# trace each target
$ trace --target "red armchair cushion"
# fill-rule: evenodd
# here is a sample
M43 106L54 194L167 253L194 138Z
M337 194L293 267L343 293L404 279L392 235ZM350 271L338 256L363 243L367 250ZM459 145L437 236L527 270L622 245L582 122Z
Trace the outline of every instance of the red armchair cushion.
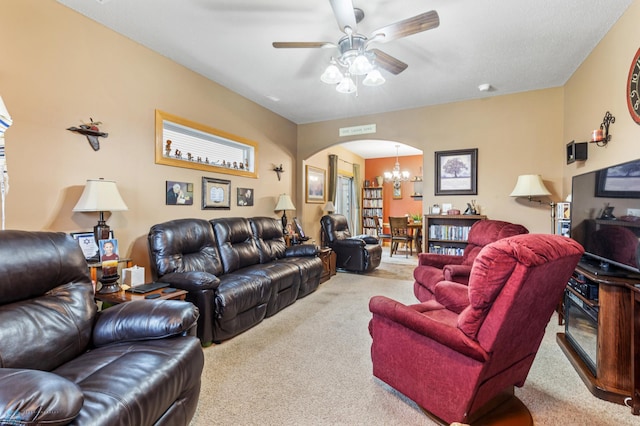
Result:
M460 313L470 304L468 292L469 289L467 285L455 282L447 281L440 281L435 288L435 300L450 310L458 314Z

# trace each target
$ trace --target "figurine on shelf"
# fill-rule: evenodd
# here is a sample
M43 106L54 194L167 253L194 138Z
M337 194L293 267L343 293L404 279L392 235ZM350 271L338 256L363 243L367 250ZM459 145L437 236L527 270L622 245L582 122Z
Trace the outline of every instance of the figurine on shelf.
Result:
M476 215L478 214L478 210L477 207L476 200L471 200L471 203L467 203L467 208L464 213L464 215Z

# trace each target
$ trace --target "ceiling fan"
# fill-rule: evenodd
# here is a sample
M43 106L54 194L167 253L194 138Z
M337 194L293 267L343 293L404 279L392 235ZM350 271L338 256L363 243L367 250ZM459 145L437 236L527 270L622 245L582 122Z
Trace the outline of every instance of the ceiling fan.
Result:
M331 42L272 42L273 48L338 48L340 55L332 59L330 64L321 77L322 82L333 84L337 84L336 90L343 93L353 93L358 89L351 79L351 75L361 76L366 75L363 81L364 85L374 86L384 83L384 79L377 69L379 67L396 76L407 68L407 64L376 48L368 49L371 43L384 43L438 27L440 22L436 11L429 11L380 28L374 31L367 37L357 32L357 25L365 15L361 9L354 8L352 0L329 0L340 30L346 34L336 44Z

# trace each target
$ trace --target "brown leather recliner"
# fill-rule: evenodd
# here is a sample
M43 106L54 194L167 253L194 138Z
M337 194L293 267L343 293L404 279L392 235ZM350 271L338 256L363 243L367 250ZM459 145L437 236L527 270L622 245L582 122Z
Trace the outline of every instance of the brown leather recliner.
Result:
M516 235L528 233L528 229L521 225L499 220L481 220L474 223L469 232L468 243L462 256L431 253L422 253L418 255L418 265L414 270L414 295L422 302L433 299L436 285L441 281L446 280L464 284L468 283L473 262L482 248L487 245L500 239Z
M14 231L0 231L0 375L0 424L95 425L155 425L159 424L188 425L194 414L198 403L204 358L199 339L186 334L196 325L199 310L189 302L171 300L128 302L98 312L86 260L77 242L65 233Z
M382 253L382 248L377 238L372 236L364 235L360 235L352 236L345 216L338 214L330 214L322 217L321 222L322 230L325 235L327 244L336 254L336 267L345 270L357 272L368 272L378 267L381 261Z

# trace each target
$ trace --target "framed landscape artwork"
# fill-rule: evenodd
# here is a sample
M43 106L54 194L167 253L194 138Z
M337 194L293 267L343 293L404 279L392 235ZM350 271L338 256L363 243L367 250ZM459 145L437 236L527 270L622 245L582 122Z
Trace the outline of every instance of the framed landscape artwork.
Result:
M471 149L444 151L435 152L435 195L477 195L477 166L478 148Z
M306 186L306 203L324 203L326 196L326 171L322 169L307 165L306 168L306 180L305 178Z

